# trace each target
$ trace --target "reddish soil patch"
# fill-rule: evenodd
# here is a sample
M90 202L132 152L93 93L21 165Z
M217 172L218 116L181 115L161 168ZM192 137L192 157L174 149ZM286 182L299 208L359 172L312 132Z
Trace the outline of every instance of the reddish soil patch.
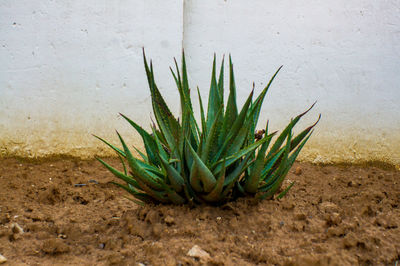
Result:
M45 162L26 162L15 159L2 159L0 163L0 253L8 259L5 265L155 265L253 265L257 264L272 265L395 265L400 259L400 172L393 170L386 170L375 167L343 166L317 166L309 164L296 164L287 178L297 182L287 196L280 200L266 200L258 203L251 199L242 199L221 207L153 206L140 207L123 197L125 193L106 182L116 179L95 161L56 160ZM210 254L210 258L201 260L187 256L188 252L195 244ZM23 228L24 232L20 234L14 222ZM115 165L119 165L115 159L109 159Z

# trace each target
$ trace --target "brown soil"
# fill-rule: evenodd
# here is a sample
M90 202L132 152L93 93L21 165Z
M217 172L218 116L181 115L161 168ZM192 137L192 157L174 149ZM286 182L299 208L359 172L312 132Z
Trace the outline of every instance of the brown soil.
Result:
M15 159L2 159L0 163L0 253L8 259L5 265L185 265L348 265L395 265L400 259L400 172L368 166L317 166L309 164L296 164L287 179L297 181L287 196L280 200L266 200L258 203L251 199L241 199L222 207L152 206L141 207L123 197L125 193L107 182L115 179L95 161L60 160L43 162L26 162ZM199 259L190 257L186 254L195 244L210 254L210 258ZM25 231L20 234L15 222ZM115 159L109 159L115 165L119 165ZM74 184L86 184L81 187Z

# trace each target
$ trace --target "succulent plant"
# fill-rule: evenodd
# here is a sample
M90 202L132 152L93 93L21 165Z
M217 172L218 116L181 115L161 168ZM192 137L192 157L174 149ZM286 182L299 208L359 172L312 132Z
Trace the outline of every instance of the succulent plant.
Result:
M127 191L140 203L155 202L179 204L198 203L221 204L242 196L251 195L260 199L271 198L279 192L278 197L284 196L294 183L282 190L280 189L283 181L299 153L313 132L313 128L318 122L305 129L294 138L292 130L298 121L313 107L315 103L306 111L293 119L279 135L275 132L269 132L267 121L265 129L255 132L262 104L269 87L281 68L279 68L257 98L253 100L254 88L239 112L236 100L236 88L232 61L229 55L229 93L225 108L224 97L224 58L217 78L216 60L214 55L207 110L206 114L198 87L197 89L201 119L200 124L196 121L192 105L184 52L180 71L175 59L175 72L171 67L171 71L180 95L181 117L175 118L162 96L156 84L152 62L148 63L143 50L144 65L150 90L153 110L156 122L151 125L152 133L148 132L124 115L120 114L140 135L144 143L145 153L134 147L141 158L135 158L130 149L118 132L117 133L123 148L119 148L99 137L95 136L116 151L122 162L123 171L118 170L102 160L97 158L110 172L125 183L113 183Z

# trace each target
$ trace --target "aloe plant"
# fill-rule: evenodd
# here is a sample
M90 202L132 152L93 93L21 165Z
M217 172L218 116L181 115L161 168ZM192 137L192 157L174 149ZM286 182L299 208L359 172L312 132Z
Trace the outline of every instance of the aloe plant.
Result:
M151 125L150 133L124 115L120 114L140 135L144 143L145 153L134 147L140 158L135 158L130 149L117 131L122 148L118 148L100 137L95 136L115 151L121 159L123 171L119 171L101 159L97 158L108 170L124 183L113 183L127 191L140 203L157 202L178 204L191 203L201 203L220 204L242 196L251 195L261 199L270 198L279 192L278 197L284 196L294 183L290 184L286 189L280 190L283 181L298 155L311 135L314 127L318 122L305 129L298 136L293 136L293 126L313 107L315 103L306 111L293 119L280 134L269 132L267 121L265 129L254 135L258 121L263 101L270 86L281 68L279 68L257 98L253 99L254 88L239 111L236 101L236 88L232 61L229 55L229 94L225 107L224 94L224 58L217 77L216 60L214 56L207 109L207 114L197 87L201 121L196 121L192 105L185 58L182 52L181 70L175 60L175 70L170 69L179 92L181 108L181 118L176 118L169 109L156 84L152 62L148 63L143 49L144 65L151 94L152 105L156 122Z

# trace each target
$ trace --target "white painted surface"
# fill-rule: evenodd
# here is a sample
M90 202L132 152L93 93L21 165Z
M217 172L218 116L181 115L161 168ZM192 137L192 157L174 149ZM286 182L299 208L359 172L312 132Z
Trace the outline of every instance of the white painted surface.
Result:
M250 2L229 0L175 1L138 0L126 1L22 1L2 0L0 6L0 145L2 153L26 156L38 156L58 153L85 156L108 151L88 133L95 133L111 139L116 128L127 136L131 130L116 114L122 111L144 126L148 125L151 105L141 58L141 47L145 45L148 56L154 59L158 84L174 112L178 113L178 96L168 69L174 56L179 56L183 44L187 55L192 89L198 85L206 98L208 90L212 55L216 51L218 58L230 52L234 60L239 103L243 103L255 80L256 92L260 92L276 69L283 63L284 67L275 81L266 99L260 121L270 120L273 128L280 129L294 116L318 100L317 106L305 119L299 129L312 122L322 112L323 118L301 158L311 161L338 162L346 161L381 160L400 165L400 4L397 0L380 1L366 0L326 2L321 0L303 1L284 0L277 2L254 0ZM131 141L136 144L140 142L135 136Z
M321 0L305 1L294 1L286 0L275 2L259 0L248 2L240 1L206 0L202 1L188 0L185 5L184 26L184 47L190 56L189 67L191 74L192 85L198 85L205 92L209 85L210 59L214 51L219 55L231 53L234 63L239 99L243 102L251 89L253 80L256 85L256 91L260 92L278 67L285 65L271 88L264 104L260 121L265 121L269 118L274 129L281 129L294 116L318 100L316 108L305 117L303 125L309 124L322 112L322 119L310 142L306 146L302 158L311 161L337 162L342 161L382 160L400 164L400 3L396 1L375 1L367 0L326 2Z
M146 48L147 53L154 59L157 76L162 91L166 92L166 97L173 101L174 84L170 77L169 66L173 57L181 52L182 36L182 1L176 0L159 1L155 0L113 1L50 1L24 1L2 0L0 4L0 144L3 154L15 154L23 156L32 156L58 153L80 155L99 151L96 147L106 148L92 137L90 133L115 139L115 128L125 134L133 132L118 116L118 112L123 112L147 126L150 117L151 105L142 59L142 46Z

